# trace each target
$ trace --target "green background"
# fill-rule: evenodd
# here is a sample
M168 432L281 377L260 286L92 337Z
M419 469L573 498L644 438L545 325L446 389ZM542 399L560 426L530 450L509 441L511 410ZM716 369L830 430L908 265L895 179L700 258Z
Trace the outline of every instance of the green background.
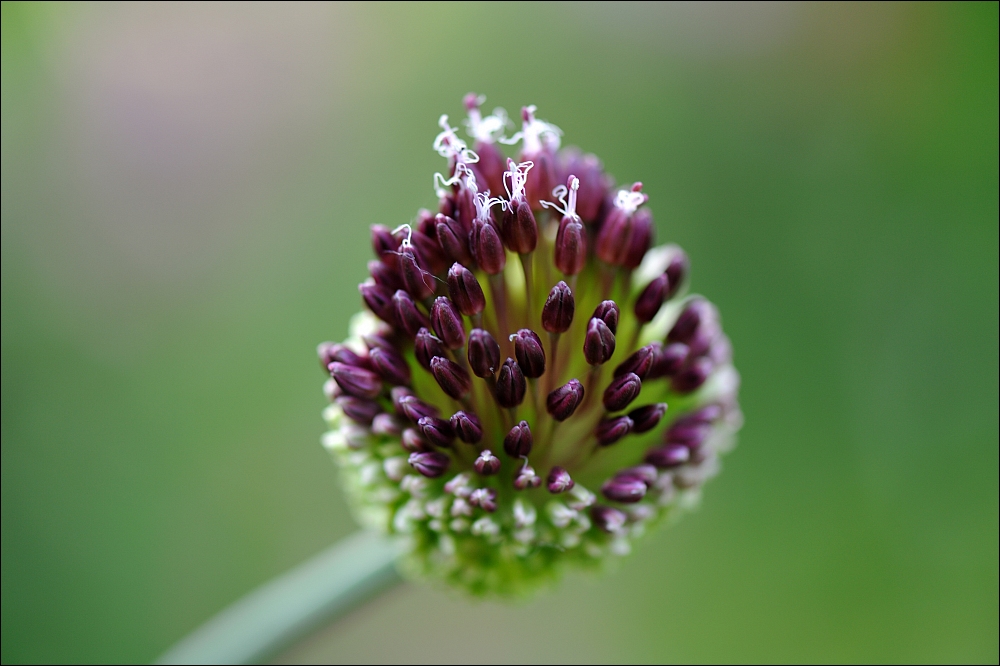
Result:
M325 660L764 661L998 661L998 4L973 5L196 5L2 5L2 23L2 661L149 661L227 603L354 530L320 439L323 378L313 355L316 342L343 337L369 257L368 224L396 225L434 202L431 175L442 163L431 148L439 113L461 117L461 96L472 89L511 111L531 102L574 143L599 154L619 181L643 180L662 240L678 241L692 256L694 287L719 303L741 373L746 427L699 512L645 540L618 572L600 579L577 578L520 606L470 602L446 592L405 585L296 648L285 658Z

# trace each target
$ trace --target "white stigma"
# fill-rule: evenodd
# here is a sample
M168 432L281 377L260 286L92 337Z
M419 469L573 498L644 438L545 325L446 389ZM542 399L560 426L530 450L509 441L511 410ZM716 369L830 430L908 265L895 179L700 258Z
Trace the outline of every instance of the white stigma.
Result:
M648 200L648 195L641 193L641 183L636 183L631 190L620 190L617 194L614 205L627 214L631 214L640 206Z
M577 197L579 188L579 179L572 175L569 178L569 188L565 185L560 185L553 189L552 195L556 197L559 203L543 200L539 202L544 208L551 208L561 213L565 217L570 217L579 220L579 217L576 212Z
M525 197L525 189L527 178L527 174L534 165L532 161L526 161L519 164L515 164L512 159L508 159L508 169L504 175L504 183L509 199L512 204L515 199L521 199Z

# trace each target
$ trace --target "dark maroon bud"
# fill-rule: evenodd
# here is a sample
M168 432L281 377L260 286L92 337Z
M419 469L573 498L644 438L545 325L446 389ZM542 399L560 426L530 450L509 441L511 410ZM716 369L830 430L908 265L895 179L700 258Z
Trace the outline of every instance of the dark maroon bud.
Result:
M624 478L628 477L637 479L641 481L648 487L652 487L657 480L658 475L656 467L650 464L642 464L623 469L616 474L616 478Z
M357 423L365 425L371 425L374 417L382 411L378 403L373 400L363 399L345 395L337 398L337 402L343 410L344 414Z
M410 369L405 359L397 353L378 348L370 351L369 356L373 368L383 380L390 384L399 385L408 384L411 378Z
M471 380L466 371L456 363L446 358L438 356L431 360L431 371L438 384L446 394L457 400L467 394L471 388Z
M416 359L425 369L430 370L430 364L432 359L439 356L443 357L447 353L441 340L435 336L426 328L422 327L418 331L415 339L414 348Z
M422 268L413 247L404 245L400 251L399 257L400 261L400 273L405 289L412 294L418 300L424 300L433 294L435 289L433 277L428 271Z
M514 489L523 490L531 488L535 488L541 485L542 479L535 473L534 469L525 464L518 472L513 482Z
M683 368L679 374L674 377L671 383L672 390L679 393L688 393L694 391L702 385L714 369L711 360L705 357L699 357L690 362Z
M418 420L417 425L418 429L426 440L435 446L444 447L450 446L455 436L449 421L439 418L431 416L426 416Z
M669 289L665 296L668 300L676 294L687 275L688 271L688 256L682 251L678 251L676 255L672 258L665 271L669 281Z
M671 377L677 374L683 367L689 355L689 348L684 343L674 343L664 346L659 343L654 343L655 354L653 365L648 376L649 379L657 378L666 376Z
M439 211L440 213L457 219L457 208L455 198L452 192L447 192L444 196L439 199Z
M629 404L639 395L642 383L639 377L634 373L626 373L612 382L605 391L603 397L603 403L606 409L611 412L618 411L625 408Z
M336 381L331 378L324 382L323 389L324 394L331 403L344 394L342 390L336 382Z
M438 214L436 218L436 235L441 247L446 255L453 261L468 264L472 262L472 256L468 244L468 233L457 221L445 215Z
M501 461L498 457L494 456L490 450L483 450L474 462L474 467L477 473L486 476L497 474L501 466Z
M436 288L432 275L442 272L448 265L450 260L442 250L438 242L436 232L432 224L430 236L422 233L414 233L410 239L419 259L419 265L425 269L422 273L422 282L427 284L433 293Z
M586 231L580 220L569 216L564 216L561 221L557 233L554 251L554 264L564 275L577 275L585 268L587 257L587 250Z
M485 272L491 275L499 274L504 268L506 264L506 254L499 235L491 222L476 219L473 223L469 238L471 250L476 261Z
M396 324L395 306L393 300L393 292L387 288L376 284L372 283L363 283L359 285L359 290L366 305L375 315L387 323Z
M412 395L403 395L398 400L399 408L405 417L415 423L425 416L432 416L437 417L440 413L436 407L427 403Z
M496 502L497 491L492 488L479 488L472 491L469 496L469 503L491 513L497 509Z
M423 452L430 451L433 449L416 428L405 428L402 433L401 438L401 445L404 450L411 452Z
M702 324L711 317L711 306L708 302L701 299L694 299L682 311L667 337L667 342L688 342Z
M500 365L500 349L498 344L491 334L487 330L477 328L470 331L468 347L468 358L472 372L481 378L493 377Z
M372 371L338 362L332 362L329 367L331 374L345 394L359 398L372 399L376 398L382 391L382 379Z
M642 380L646 379L653 365L655 358L655 346L651 344L641 348L628 357L625 361L618 365L614 372L614 377L618 378L627 373L631 372L637 375Z
M375 283L393 291L403 287L402 281L398 269L391 267L384 262L376 260L368 261L368 270Z
M384 349L393 352L397 351L397 347L388 332L383 331L364 334L362 338L369 350L377 348Z
M426 316L418 309L416 304L408 292L401 290L397 290L393 295L392 299L395 309L396 320L409 337L414 337L421 327L425 327L430 328L430 323Z
M392 269L398 267L398 257L396 253L399 247L400 242L392 233L388 228L382 225L372 225L371 230L372 246L376 257L386 262Z
M627 242L626 251L623 258L623 266L628 269L635 269L641 264L642 260L652 243L654 234L653 219L651 212L644 207L635 212L632 218L632 225L631 234Z
M542 376L545 370L545 352L538 335L529 329L521 329L510 338L514 343L515 355L524 375L529 378L536 378Z
M526 254L534 251L538 239L537 225L529 204L524 199L516 200L508 203L503 216L503 240L507 247L520 254Z
M575 300L571 289L564 281L560 281L551 290L543 307L541 318L543 328L549 333L562 333L568 330L572 322L575 312Z
M633 503L641 501L647 492L647 485L640 479L630 476L625 476L617 475L603 484L601 490L602 494L608 499L612 501L624 503Z
M679 444L668 444L663 446L651 449L646 454L645 461L659 469L667 469L679 466L687 462L690 457L690 452L688 448Z
M398 436L402 433L402 428L398 420L390 414L382 412L376 415L372 422L372 432L377 435L392 436Z
M450 464L451 459L448 455L440 452L431 451L427 452L411 453L408 460L409 464L421 474L426 477L433 478L439 477L446 472Z
M514 458L526 457L530 454L533 443L533 437L529 426L527 422L522 420L509 431L504 440L504 449L507 454Z
M357 367L366 367L369 365L367 359L359 355L343 344L326 342L318 346L317 351L322 365L325 369L329 368L330 363L338 362Z
M612 300L605 300L598 305L592 316L602 320L607 326L613 334L617 334L618 323L620 311L616 303Z
M621 416L602 420L598 425L595 431L596 438L601 446L608 446L617 442L629 433L633 425L632 419L627 416Z
M669 280L665 274L662 274L649 283L641 293L637 299L634 307L634 311L637 318L643 324L651 321L658 313L662 306L669 288Z
M644 433L649 431L656 427L666 412L667 408L667 403L655 403L657 404L648 405L637 408L629 412L628 416L632 419L633 423L632 432L639 433Z
M594 250L597 257L608 264L613 265L621 265L626 249L625 244L630 234L630 222L628 214L618 207L612 207L601 226L596 236Z
M695 423L679 421L671 425L664 436L665 443L682 445L688 448L693 449L700 447L711 431L711 425L707 423Z
M415 220L415 225L416 233L431 237L435 237L435 229L436 223L435 214L426 209L422 208L418 210Z
M691 357L707 355L717 339L722 336L722 332L721 327L715 318L703 318L700 325L690 337L687 343L690 349Z
M453 430L461 441L471 444L477 443L482 439L483 431L481 423L478 417L473 413L462 411L457 411L450 419L450 423Z
M461 348L465 343L465 332L462 317L451 300L446 297L442 296L435 299L431 309L430 318L433 329L448 348L453 350Z
M571 490L576 484L565 469L556 465L551 470L547 478L547 487L550 493L557 494Z
M548 413L559 422L564 421L572 415L583 400L585 391L582 383L576 379L572 379L564 385L554 390L548 395L546 405Z
M594 317L589 321L583 347L584 355L589 365L601 365L611 358L615 349L615 336L606 323L601 319Z
M447 280L451 299L463 315L472 316L481 313L485 307L485 298L481 286L472 271L456 262L449 270Z
M500 368L496 382L496 398L501 407L512 408L519 405L523 402L526 391L526 380L518 363L508 357Z
M409 417L403 407L404 398L413 397L413 393L408 387L402 386L392 387L390 391L390 395L394 408L396 414L401 417Z
M591 510L591 519L596 526L603 531L609 533L615 533L620 531L626 523L627 519L627 515L623 512L617 509L600 505L595 505Z

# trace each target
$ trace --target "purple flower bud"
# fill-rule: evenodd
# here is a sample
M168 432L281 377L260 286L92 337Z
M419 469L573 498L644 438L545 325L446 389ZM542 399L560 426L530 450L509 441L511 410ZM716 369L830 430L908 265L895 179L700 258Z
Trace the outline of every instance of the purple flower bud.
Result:
M674 297L682 284L688 273L688 257L684 252L679 250L671 260L665 271L669 281L669 289L665 296L668 300Z
M551 470L547 478L547 487L550 493L557 494L571 490L576 484L565 469L556 465Z
M400 273L405 289L415 296L417 300L424 300L433 294L435 289L433 277L429 272L421 267L413 248L408 246L404 245L399 254L400 262Z
M481 313L485 307L485 298L481 286L472 271L456 262L449 270L447 279L450 297L462 314L467 316L471 316Z
M422 327L418 331L415 339L414 348L416 359L425 369L430 370L430 364L432 359L439 356L444 357L447 353L441 340L435 336L426 328Z
M368 271L375 283L393 291L404 286L397 267L395 268L382 261L376 260L368 261Z
M591 508L591 519L596 526L603 531L609 533L617 533L623 528L627 520L627 515L623 512L617 509L600 505L596 505Z
M611 185L598 158L592 154L585 155L571 148L561 152L561 162L558 174L559 181L564 183L568 174L574 174L578 177L580 185L577 195L576 211L584 223L594 223L598 218L605 201L607 191Z
M504 268L506 264L506 254L499 235L491 222L475 219L469 238L471 250L476 261L485 272L491 275L499 274Z
M462 411L457 411L450 419L451 426L458 438L467 443L472 444L478 443L482 439L483 431L481 423L478 417L473 413Z
M534 469L525 464L517 473L513 482L513 485L516 490L522 490L539 487L543 480L535 473Z
M662 306L669 288L669 280L665 274L661 274L646 286L637 299L634 307L634 311L637 318L643 324L651 321L658 313Z
M451 426L450 422L443 419L431 416L427 416L419 419L417 423L417 427L423 436L428 442L436 446L445 447L450 446L455 436Z
M433 450L429 443L428 443L416 428L406 428L402 431L401 440L401 445L406 451L413 452L425 452Z
M647 198L641 194L642 183L634 183L630 192L620 191L615 205L608 214L598 232L595 244L595 254L603 261L614 266L624 266L631 253L638 251L632 249L632 238L638 236L640 243L645 242L647 250L652 235L643 236L643 232L636 233L637 222L635 208ZM637 224L642 225L642 216Z
M445 254L438 243L436 231L432 219L428 221L430 227L424 231L412 234L410 239L419 261L419 265L424 269L422 273L424 283L428 284L432 290L436 289L433 275L441 272L447 267L450 260Z
M509 431L504 440L504 449L507 454L514 458L526 457L530 454L533 443L533 437L529 426L527 422L522 420Z
M408 292L401 290L397 290L391 298L395 308L396 320L409 337L413 338L420 328L430 328L430 323L426 316L418 309L416 304Z
M391 324L395 324L397 320L395 312L395 306L393 300L393 292L385 287L372 283L363 283L359 285L359 290L366 305L375 315L384 321Z
M338 362L332 362L329 367L331 374L345 394L359 398L372 399L376 398L382 391L382 379L372 371Z
M631 372L637 375L642 380L646 380L655 360L656 350L655 345L651 344L641 348L628 357L625 361L618 365L614 372L614 377L617 378L627 373Z
M442 476L447 470L451 461L450 457L446 454L434 451L428 452L419 452L411 453L408 460L409 464L421 474L426 477L435 478Z
M586 231L580 220L574 217L564 216L559 225L556 238L554 252L554 264L564 275L577 275L585 268L587 257L587 248Z
M469 337L468 358L472 371L480 378L493 377L500 364L500 351L498 343L488 331L476 328L472 330Z
M377 348L370 351L369 356L373 368L385 382L396 385L409 384L411 376L409 366L404 358L397 353L388 351L384 349Z
M386 261L391 268L398 268L398 257L396 253L399 247L399 241L388 228L382 225L372 225L371 230L372 247L376 257L381 260Z
M655 356L653 365L647 378L652 379L666 376L671 377L677 374L685 364L689 354L689 348L684 343L674 343L664 346L659 343L654 343Z
M682 311L667 337L667 342L688 342L704 322L714 319L714 307L703 299L694 299Z
M436 222L434 213L426 209L422 208L417 211L415 226L416 233L422 235L433 237L435 233Z
M694 391L702 385L714 369L711 360L705 357L699 357L688 363L673 379L671 383L672 390L679 393L688 393Z
M471 380L465 370L456 363L443 357L436 357L431 360L431 371L438 384L446 394L457 400L467 394L471 388Z
M694 449L700 447L711 431L711 424L702 422L687 422L683 420L679 420L671 425L664 435L664 439L665 443L682 445L690 449Z
M330 364L334 362L338 362L357 367L366 367L370 369L368 359L359 355L343 344L326 342L318 346L317 351L322 367L328 369Z
M641 481L648 487L652 487L655 483L658 477L657 468L650 464L642 464L623 469L617 473L615 477L624 478L628 477L637 479Z
M477 488L470 493L469 498L469 503L491 513L495 511L497 507L496 502L497 491L492 488Z
M371 425L374 417L382 411L378 403L374 401L345 395L337 398L337 402L343 410L344 414L357 423L365 425Z
M602 319L595 317L590 319L584 341L583 349L585 358L590 365L601 365L611 358L615 350L615 335Z
M435 299L431 309L430 318L433 329L448 348L453 350L461 348L465 343L465 336L464 323L461 316L450 299L442 296Z
M402 386L395 386L390 391L390 395L396 414L401 417L407 417L403 404L404 398L413 397L413 393L408 387Z
M530 207L525 199L515 200L509 202L503 216L503 224L502 229L504 244L513 251L522 254L532 253L537 245L538 232L536 222Z
M562 333L568 330L572 322L575 312L575 301L572 291L564 281L560 281L551 290L543 307L541 317L543 329L551 333Z
M679 466L687 462L690 457L690 452L687 447L679 444L669 444L651 449L646 454L645 461L659 469L667 469Z
M646 493L647 487L643 480L630 476L616 475L603 484L601 490L602 494L608 499L612 501L624 503L634 503L642 500Z
M501 461L498 457L494 456L490 450L483 450L474 462L474 467L477 473L486 476L494 475L498 472L501 466Z
M375 416L372 422L372 432L377 435L394 436L401 436L402 428L398 420L390 414L383 412Z
M611 412L618 411L625 408L629 404L639 395L642 384L640 379L635 373L627 373L611 382L605 391L603 397L603 403L606 409Z
M613 334L617 334L620 311L616 303L612 300L605 300L600 303L595 310L591 317L601 319L606 324Z
M548 395L546 405L548 413L558 421L565 421L573 414L582 401L585 393L584 386L576 379L572 379L564 385L554 390Z
M440 412L436 407L427 403L412 395L403 395L398 400L393 402L398 402L399 409L405 417L415 423L425 416L439 416Z
M628 415L633 421L632 432L639 434L647 432L656 427L666 412L667 408L667 403L657 403L649 405L643 406L630 411Z
M496 398L501 407L508 408L516 407L523 402L526 391L526 380L517 362L508 357L500 368L496 382Z
M647 209L643 208L636 211L632 219L632 230L628 242L622 265L628 269L635 269L640 265L653 240L654 234L653 220L652 213Z
M542 376L545 370L545 352L538 335L529 329L521 329L516 333L511 335L510 339L514 342L515 355L524 375L529 378L536 378Z
M596 438L601 446L608 446L617 442L629 433L633 427L633 423L630 417L626 416L621 416L602 420L598 425L595 431Z
M470 264L473 260L468 244L468 233L457 221L445 215L439 214L436 217L436 235L441 247L446 255L453 261L463 264Z

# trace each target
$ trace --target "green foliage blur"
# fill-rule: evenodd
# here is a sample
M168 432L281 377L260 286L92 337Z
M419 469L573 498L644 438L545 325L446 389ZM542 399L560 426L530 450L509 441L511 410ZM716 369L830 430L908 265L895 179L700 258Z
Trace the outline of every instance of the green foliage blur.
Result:
M354 530L320 439L323 377L313 354L316 342L344 337L369 254L368 224L400 224L434 202L431 175L443 165L430 148L441 112L461 118L461 97L472 89L511 111L531 102L575 144L600 155L619 182L644 181L661 239L680 243L692 256L694 288L719 304L743 379L744 431L698 512L648 538L615 574L598 579L577 577L525 604L471 603L452 593L405 585L294 649L285 659L341 661L998 661L998 5L492 4L261 5L4 4L2 14L2 662L149 661L229 602Z

